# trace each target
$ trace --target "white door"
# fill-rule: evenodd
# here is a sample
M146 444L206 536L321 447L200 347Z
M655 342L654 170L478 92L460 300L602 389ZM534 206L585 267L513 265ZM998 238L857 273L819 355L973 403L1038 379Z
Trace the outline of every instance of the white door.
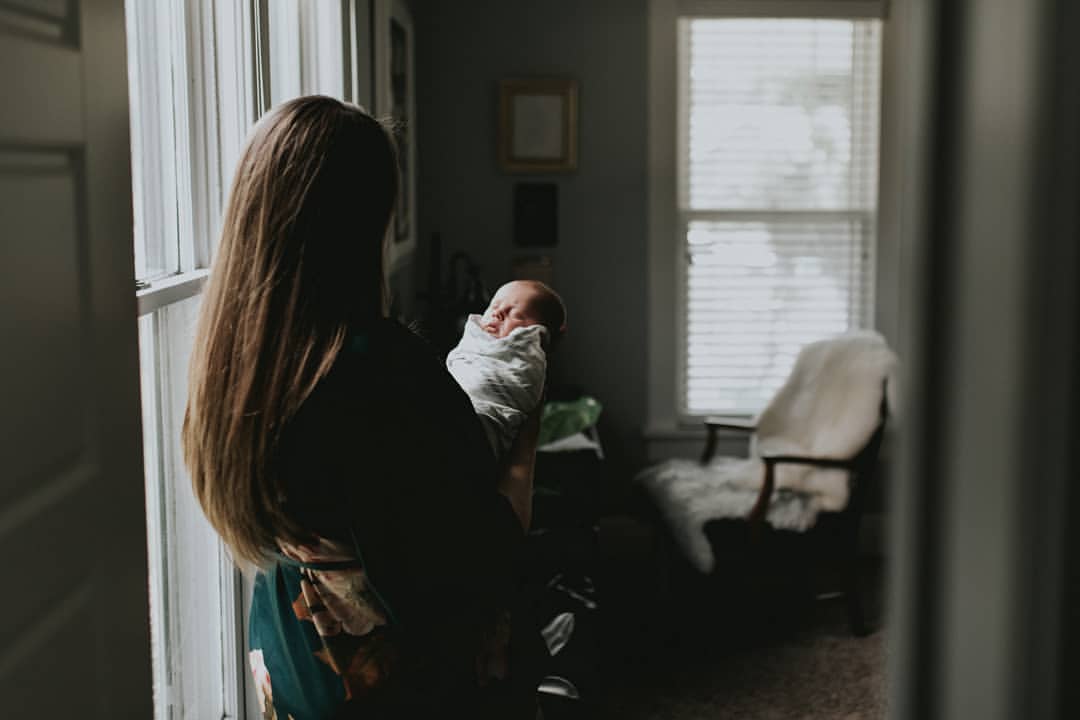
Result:
M0 391L0 566L6 579L0 609L0 707L5 718L152 718L144 495L141 452L123 0L19 0L0 8Z

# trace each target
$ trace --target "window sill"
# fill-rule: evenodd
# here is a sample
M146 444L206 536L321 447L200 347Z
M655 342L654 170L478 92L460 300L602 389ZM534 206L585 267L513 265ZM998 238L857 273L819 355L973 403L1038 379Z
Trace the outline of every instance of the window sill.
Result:
M152 281L148 286L136 292L139 316L145 315L167 305L195 296L201 292L209 276L210 269L199 269L193 271L175 274L164 278Z

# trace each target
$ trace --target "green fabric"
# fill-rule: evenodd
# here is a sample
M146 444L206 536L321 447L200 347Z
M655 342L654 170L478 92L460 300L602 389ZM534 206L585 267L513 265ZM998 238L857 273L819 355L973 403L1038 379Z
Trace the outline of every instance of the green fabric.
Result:
M538 443L542 445L574 435L586 429L595 425L602 411L602 406L595 398L588 396L584 396L572 402L548 402L543 406Z

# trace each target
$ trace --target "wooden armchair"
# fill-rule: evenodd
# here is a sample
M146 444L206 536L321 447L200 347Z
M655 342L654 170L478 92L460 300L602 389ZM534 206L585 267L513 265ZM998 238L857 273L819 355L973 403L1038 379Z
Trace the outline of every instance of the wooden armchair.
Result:
M788 378L756 418L711 417L706 420L706 443L700 460L671 458L646 468L635 478L655 505L665 544L682 556L670 565L667 585L675 597L676 584L714 586L726 596L743 583L758 586L757 600L784 602L787 591L809 589L810 583L790 586L791 579L811 581L820 588L821 575L810 570L830 570L840 591L828 595L846 600L851 630L860 635L867 632L860 592L859 535L867 487L875 472L898 361L882 335L873 331L854 331L810 343L800 350ZM721 431L740 433L754 438L749 456L714 460ZM709 612L712 592L703 592L703 609ZM819 448L817 452L799 452L793 448Z
M859 535L864 509L866 489L872 482L876 472L888 414L887 394L883 389L878 426L866 444L854 456L847 458L833 458L786 455L761 455L765 467L764 480L756 502L744 519L751 525L751 537L759 541L767 529L766 518L775 490L776 467L783 464L791 464L843 470L848 472L849 501L843 509L834 513L822 513L835 517L819 519L819 525L835 528L838 532L835 544L841 554L840 558L843 587L828 596L845 599L849 625L853 634L863 636L871 632L866 622L861 593L861 577L858 550ZM700 461L705 465L713 459L720 431L737 432L753 435L757 428L752 421L727 417L710 417L705 420L707 432L705 448ZM712 541L718 521L714 520L705 524L705 533ZM808 532L817 532L817 526Z

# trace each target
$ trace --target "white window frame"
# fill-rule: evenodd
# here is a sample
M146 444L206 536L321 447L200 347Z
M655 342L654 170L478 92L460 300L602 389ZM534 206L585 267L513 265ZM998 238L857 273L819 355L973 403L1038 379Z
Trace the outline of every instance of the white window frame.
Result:
M679 20L694 18L885 18L887 0L649 0L649 111L648 166L649 170L648 277L649 317L649 384L647 424L643 432L647 441L677 441L702 435L701 418L683 413L681 396L685 385L685 273L681 265L687 216L680 208L678 193L682 159L678 150L683 146L680 94ZM708 213L694 212L696 218Z
M134 191L154 207L176 202L176 226L166 236L178 244L178 262L172 272L137 283L136 295L139 318L150 318L156 357L156 378L143 380L144 400L155 417L167 412L183 399L167 396L166 381L182 369L170 368L166 339L158 334L158 311L201 294L209 273L213 241L219 232L225 192L234 169L221 159L236 157L254 119L255 107L253 17L250 4L218 0L171 0L166 11L184 19L183 26L173 29L172 88L156 88L172 100L174 112L165 122L156 116L146 119L156 124L157 144L174 149L166 154L167 170L177 178L176 199L151 196L172 190L144 182ZM148 568L150 582L157 590L152 601L169 656L155 670L161 694L155 701L157 712L172 716L243 718L245 660L240 573L220 547L216 560L219 603L202 617L206 625L195 630L180 623L195 613L169 607L168 585L191 580L180 576L182 569L155 562ZM160 559L180 537L194 537L199 519L179 510L165 487L168 458L152 458L159 472L147 478L149 543ZM217 637L224 658L234 658L221 667L191 654L204 643L192 634L205 638ZM159 422L143 430L157 435L156 449L175 454L178 429ZM200 691L185 698L169 679L166 666L184 674L184 689ZM226 53L232 54L231 62L219 63ZM174 93L174 87L186 87L188 92ZM235 73L224 73L225 66L237 69ZM129 27L131 32L147 31L143 28Z

